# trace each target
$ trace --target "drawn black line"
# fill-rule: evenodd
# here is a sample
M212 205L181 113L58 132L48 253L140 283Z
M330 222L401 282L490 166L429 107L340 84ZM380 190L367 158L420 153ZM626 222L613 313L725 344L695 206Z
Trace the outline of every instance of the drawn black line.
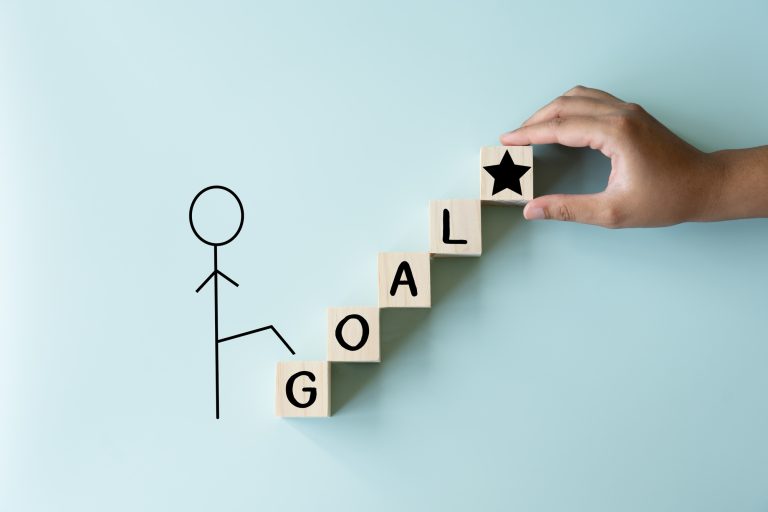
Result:
M216 419L220 419L219 390L219 343L264 331L270 330L276 335L291 354L295 356L295 351L273 325L269 325L224 338L219 338L219 303L218 299L219 289L219 275L234 286L239 288L239 284L218 269L218 247L226 245L234 240L242 230L244 219L244 208L238 196L229 188L219 185L212 185L201 190L194 198L189 209L189 222L193 232L197 238L205 244L213 247L213 270L197 288L194 292L199 293L213 278L214 296L214 349L215 371L215 409ZM193 219L193 210L198 199L206 192L212 190L222 190L230 194L237 202L240 213L238 226L233 235L221 242L213 242L203 237L196 229Z

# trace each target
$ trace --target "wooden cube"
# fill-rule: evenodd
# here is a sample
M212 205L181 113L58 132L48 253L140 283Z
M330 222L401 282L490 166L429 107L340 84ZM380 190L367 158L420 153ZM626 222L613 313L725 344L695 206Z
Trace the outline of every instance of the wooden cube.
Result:
M331 415L330 404L330 363L326 361L285 361L277 363L276 380L276 415L282 417L327 417Z
M379 301L379 308L389 308L393 307L406 308L422 308L431 307L430 264L430 257L428 253L380 253L378 259Z
M329 361L352 362L380 362L379 307L344 307L342 308L328 308L327 358Z
M485 202L518 205L523 205L533 198L533 155L531 146L495 146L481 148L480 164L481 184L481 200Z
M436 256L480 256L482 252L481 205L480 200L440 200L430 202L430 253Z

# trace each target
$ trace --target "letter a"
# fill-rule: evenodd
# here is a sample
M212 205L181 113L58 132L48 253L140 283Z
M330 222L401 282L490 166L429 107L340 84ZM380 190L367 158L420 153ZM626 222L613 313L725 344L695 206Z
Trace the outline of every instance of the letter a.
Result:
M390 296L395 296L398 288L401 284L408 284L411 296L416 297L418 294L416 285L410 265L407 261L402 261L399 265L396 272L395 277L390 289ZM406 280L402 279L403 274L405 274Z

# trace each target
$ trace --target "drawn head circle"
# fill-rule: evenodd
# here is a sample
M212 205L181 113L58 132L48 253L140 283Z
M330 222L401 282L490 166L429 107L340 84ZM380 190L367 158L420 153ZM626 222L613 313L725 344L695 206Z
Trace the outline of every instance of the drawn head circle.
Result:
M192 231L199 240L208 245L213 246L222 246L228 244L236 238L242 229L244 218L244 211L242 203L237 195L230 189L226 187L218 185L213 185L202 189L194 198L189 209L189 220ZM199 199L208 192L215 190L223 191L229 194L236 202L239 209L239 219L232 235L222 241L213 241L203 237L196 227L193 218L193 211Z

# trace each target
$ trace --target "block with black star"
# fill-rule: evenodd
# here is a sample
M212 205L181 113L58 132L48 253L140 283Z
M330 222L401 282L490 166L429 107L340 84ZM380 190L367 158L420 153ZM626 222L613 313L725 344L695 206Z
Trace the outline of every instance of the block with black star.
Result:
M481 184L481 201L486 202L519 205L523 205L533 198L533 155L531 146L490 146L481 148L480 162Z

